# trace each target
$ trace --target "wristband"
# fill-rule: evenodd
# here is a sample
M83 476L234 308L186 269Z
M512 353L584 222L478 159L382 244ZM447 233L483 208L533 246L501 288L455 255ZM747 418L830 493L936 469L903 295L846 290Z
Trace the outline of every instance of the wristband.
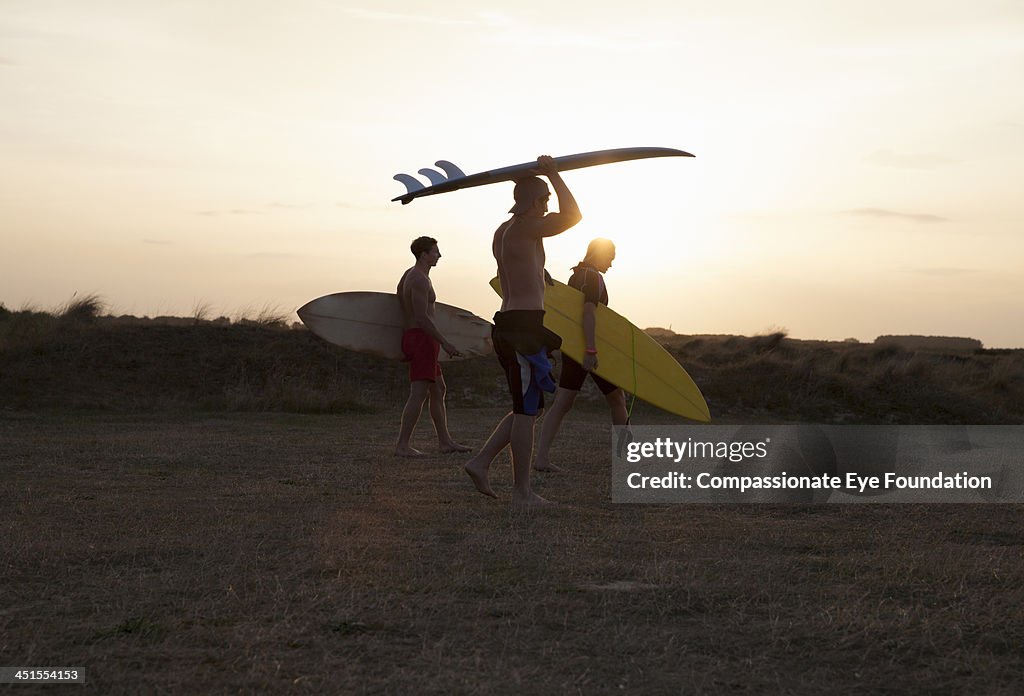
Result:
M584 353L591 355L595 355L599 352L595 349L586 348Z

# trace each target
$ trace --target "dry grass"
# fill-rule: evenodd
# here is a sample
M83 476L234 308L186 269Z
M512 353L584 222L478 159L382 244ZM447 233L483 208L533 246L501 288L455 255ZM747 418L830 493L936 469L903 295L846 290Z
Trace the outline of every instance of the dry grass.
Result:
M87 676L89 693L724 693L1019 693L1023 685L1024 524L1019 506L631 506L610 504L606 414L573 412L554 454L572 473L537 478L539 492L566 505L543 513L523 514L473 492L454 455L415 462L388 457L398 413L336 416L1 416L0 480L0 665L80 666ZM452 432L479 446L502 410L452 409ZM510 483L507 461L495 463L495 488L507 497ZM436 451L424 421L416 446Z
M97 306L86 303L85 321L70 321L36 311L0 312L0 408L31 410L68 408L143 411L177 410L331 412L387 408L405 399L405 366L360 355L327 344L306 331L286 330L285 315L270 307L233 324L225 318L199 320L210 311L197 304L196 317L144 319L96 316ZM739 336L681 336L662 330L659 338L700 385L716 420L742 421L746 419L832 423L1024 423L1024 350L914 351L891 345L797 341L780 332L748 338ZM451 403L461 406L491 406L504 403L502 379L491 357L448 364ZM640 405L636 414L657 419L658 412Z
M1024 350L928 351L907 350L894 344L833 343L791 340L781 333L754 337L661 337L664 344L690 372L707 398L713 415L742 418L750 417L825 423L896 423L909 424L1024 423Z
M538 514L517 513L472 491L455 455L411 462L389 456L407 386L404 367L331 347L305 331L283 331L272 310L241 323L201 320L207 310L176 323L102 317L98 305L77 311L78 322L28 309L0 314L0 663L84 668L92 693L723 693L1020 693L1023 673L1024 525L1019 506L631 506L611 504L607 417L599 395L584 393L553 453L572 473L537 478L539 492L566 505ZM660 336L702 388L717 422L1002 423L1024 421L1024 351L924 352L893 346L799 342L779 332L759 338ZM490 357L447 364L452 432L478 447L503 412L502 378ZM633 415L635 423L678 422L641 403ZM511 477L504 455L495 466L494 486L507 497ZM436 452L425 412L415 446Z
M209 301L203 300L197 300L194 304L190 317L197 323L207 322L211 320L214 314L214 307Z
M233 319L234 323L264 327L287 328L291 313L269 303L258 309L247 307L238 311Z
M97 294L91 293L79 297L75 295L56 311L56 315L64 321L75 322L89 322L94 321L102 315L106 307L105 303Z

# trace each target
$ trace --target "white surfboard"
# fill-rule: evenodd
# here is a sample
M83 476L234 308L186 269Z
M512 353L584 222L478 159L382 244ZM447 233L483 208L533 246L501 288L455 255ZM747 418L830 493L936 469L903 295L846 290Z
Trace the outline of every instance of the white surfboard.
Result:
M401 350L401 339L404 329L404 318L398 296L394 294L375 292L345 292L328 295L312 300L297 310L299 317L311 331L328 342L356 351L391 359L401 360L404 356ZM464 358L480 356L493 352L490 323L466 310L442 303L435 303L434 323L445 338L455 346ZM439 356L440 361L451 360L442 349Z

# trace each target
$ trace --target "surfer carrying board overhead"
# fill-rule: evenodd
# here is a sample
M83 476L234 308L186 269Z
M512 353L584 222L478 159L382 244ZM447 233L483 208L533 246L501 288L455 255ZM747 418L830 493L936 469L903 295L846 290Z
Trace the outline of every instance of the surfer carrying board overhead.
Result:
M438 358L440 349L444 349L449 356L458 356L459 352L439 331L434 322L436 297L429 275L430 270L441 258L436 239L423 236L413 241L410 248L417 262L404 273L396 288L403 312L405 324L401 348L409 367L410 387L409 397L402 414L400 431L394 454L398 456L419 458L427 455L412 447L410 441L421 412L424 401L429 397L429 410L442 453L469 452L471 448L455 441L449 433L444 402L446 386Z
M479 492L497 498L489 484L488 471L493 458L511 442L514 484L511 502L516 505L543 505L551 503L533 492L530 483L530 470L536 417L544 405L542 391L555 392L548 353L560 346L560 339L543 327L545 280L545 260L544 239L561 233L577 224L582 218L578 205L558 172L556 163L547 155L537 159L537 172L548 178L558 198L559 213L547 213L550 189L543 180L535 176L519 180L514 189L515 204L511 209L512 217L497 228L493 237L492 248L503 293L501 309L494 315L493 344L506 377L512 400L512 411L501 420L480 452L466 464L465 469Z
M583 292L584 296L582 323L584 336L585 352L582 364L563 354L561 373L554 401L544 420L539 437L533 468L539 471L559 472L564 470L549 462L549 452L564 416L572 409L575 399L589 373L609 406L613 425L627 425L626 399L622 389L591 372L598 367L598 352L596 346L596 309L598 304L608 305L608 295L603 275L611 266L615 256L615 246L610 240L599 238L591 241L583 260L573 268L573 274L567 285Z

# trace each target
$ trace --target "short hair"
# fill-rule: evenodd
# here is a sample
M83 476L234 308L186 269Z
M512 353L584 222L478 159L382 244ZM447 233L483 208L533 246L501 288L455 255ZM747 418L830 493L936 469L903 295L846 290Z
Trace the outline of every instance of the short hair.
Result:
M514 196L515 204L508 212L519 215L529 211L539 199L546 197L550 195L550 190L545 182L541 178L535 177L529 177L516 181L513 194Z
M419 260L421 254L429 251L438 243L437 240L426 236L422 236L412 241L410 248L412 253L417 260Z

